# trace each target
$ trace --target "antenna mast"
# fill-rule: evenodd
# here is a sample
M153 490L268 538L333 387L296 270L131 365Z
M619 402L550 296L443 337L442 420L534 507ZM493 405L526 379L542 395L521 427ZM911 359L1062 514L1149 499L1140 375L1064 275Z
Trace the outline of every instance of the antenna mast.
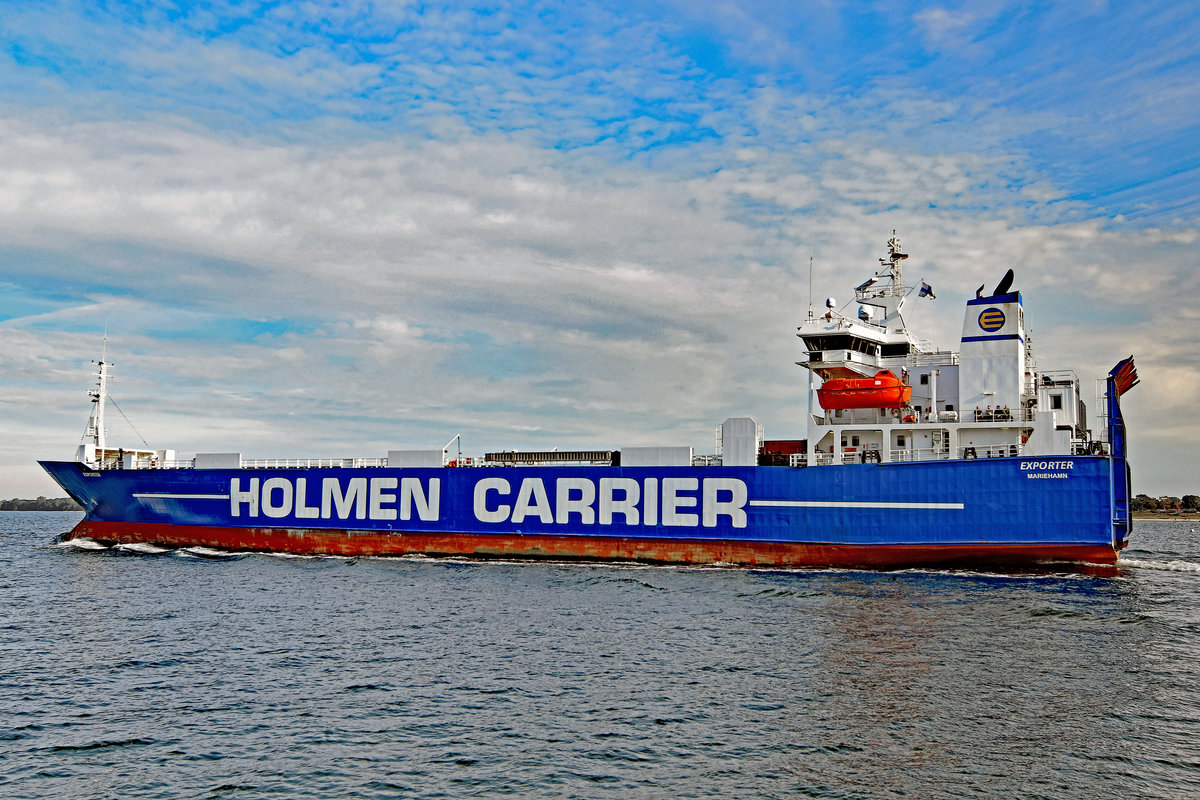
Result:
M813 236L810 232L810 253L809 276L809 296L808 319L814 319L813 300L813 271L814 251Z
M810 253L809 276L809 297L808 320L814 319L813 298L813 266L815 250L814 241L814 236L810 231ZM808 369L807 413L811 418L814 397L813 372Z
M889 270L892 281L892 293L898 295L904 294L906 287L903 286L901 262L909 256L902 252L902 246L894 228L892 236L888 241L889 255L885 258L879 259L880 263Z
M97 464L102 462L107 444L106 436L105 406L108 395L107 389L109 364L105 361L107 344L107 322L102 349L102 360L93 364L98 364L97 388L92 389L87 392L94 406L81 442L80 460L86 463Z

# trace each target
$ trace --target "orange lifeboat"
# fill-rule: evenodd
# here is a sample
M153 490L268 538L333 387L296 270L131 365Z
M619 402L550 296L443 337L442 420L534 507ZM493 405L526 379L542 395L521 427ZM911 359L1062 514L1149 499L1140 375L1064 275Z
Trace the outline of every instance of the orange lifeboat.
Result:
M865 408L901 408L907 405L911 399L912 389L890 370L879 371L873 378L833 378L825 381L818 391L818 397L821 407L827 410L860 409Z

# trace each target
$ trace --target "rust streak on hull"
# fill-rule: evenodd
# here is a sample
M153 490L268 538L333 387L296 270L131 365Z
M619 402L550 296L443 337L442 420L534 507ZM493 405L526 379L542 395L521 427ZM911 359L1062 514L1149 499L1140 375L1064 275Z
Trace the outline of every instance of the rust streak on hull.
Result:
M1060 544L857 545L756 541L665 540L610 537L530 535L515 532L506 534L385 532L283 528L242 528L123 523L83 520L70 532L70 538L88 537L99 541L121 543L150 543L175 547L202 546L238 551L261 551L311 555L379 556L414 555L530 559L628 561L685 564L725 564L758 567L839 567L892 568L910 566L954 565L1021 566L1046 561L1114 564L1118 555L1111 546Z

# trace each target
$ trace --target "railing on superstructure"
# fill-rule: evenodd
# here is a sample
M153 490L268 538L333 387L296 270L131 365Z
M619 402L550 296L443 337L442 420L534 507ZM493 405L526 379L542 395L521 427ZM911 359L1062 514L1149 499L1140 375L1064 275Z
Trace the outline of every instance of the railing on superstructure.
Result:
M816 424L823 426L869 425L895 425L904 427L937 425L943 423L968 424L985 424L995 427L1009 426L1015 423L1032 423L1035 419L1036 409L1011 409L1006 412L1002 409L993 409L990 413L985 409L980 409L978 418L974 409L963 411L939 411L937 419L930 419L928 413L923 412L920 419L907 419L907 413L898 417L890 411L875 409L851 409L842 411L839 417L835 412L816 417Z
M1058 386L1075 385L1079 385L1079 379L1077 373L1072 369L1058 369L1043 371L1037 375L1043 385L1053 385Z
M954 454L945 449L929 448L894 449L882 452L880 463L904 463L938 461L984 459L1020 456L1023 445L1019 440L1007 443L991 443L987 445L967 445L957 448ZM824 466L836 464L848 465L877 464L873 457L864 457L863 451L856 448L837 455L825 452L816 452L811 462L806 454L795 454L789 457L789 467ZM1106 444L1078 439L1072 441L1069 456L1104 455L1108 452Z
M946 367L960 365L960 354L953 351L939 351L934 349L933 343L927 340L919 340L918 344L914 347L908 357L908 365L910 370L915 367Z
M1107 377L1096 378L1096 407L1099 411L1096 428L1094 432L1097 441L1108 443L1110 434L1109 421L1109 410L1107 401L1108 381Z

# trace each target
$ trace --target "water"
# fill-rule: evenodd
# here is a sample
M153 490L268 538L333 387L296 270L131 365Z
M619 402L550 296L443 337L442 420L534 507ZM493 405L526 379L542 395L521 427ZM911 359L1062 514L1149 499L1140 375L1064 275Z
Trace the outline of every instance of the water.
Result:
M1141 523L1116 576L945 572L763 571L417 560L309 558L136 548L90 550L53 541L79 518L75 515L2 513L0 517L0 796L8 798L557 798L1190 797L1200 795L1200 538L1187 523Z

